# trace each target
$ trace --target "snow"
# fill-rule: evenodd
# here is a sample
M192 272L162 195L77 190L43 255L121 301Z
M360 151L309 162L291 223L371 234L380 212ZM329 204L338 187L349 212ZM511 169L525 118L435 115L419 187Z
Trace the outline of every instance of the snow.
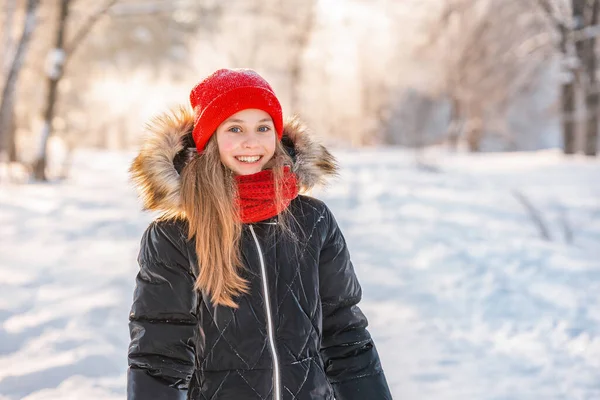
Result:
M393 149L374 149L357 151L337 150L344 172L328 189L313 194L325 200L333 211L347 239L364 293L362 307L367 315L394 396L398 399L554 399L583 400L600 398L600 235L600 162L577 157L567 160L554 150L535 153L465 155L440 152L428 155L437 163L432 167L417 166L411 152ZM128 337L127 320L137 268L136 259L140 236L153 216L142 212L125 173L133 154L81 151L76 155L70 179L61 183L0 186L0 400L94 399L98 400L124 399ZM545 241L519 197L520 193L538 210L551 238Z

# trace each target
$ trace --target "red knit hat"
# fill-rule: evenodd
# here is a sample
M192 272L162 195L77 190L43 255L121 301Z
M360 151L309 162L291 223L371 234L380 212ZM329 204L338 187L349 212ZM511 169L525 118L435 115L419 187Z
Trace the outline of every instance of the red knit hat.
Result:
M271 86L257 73L250 69L220 69L211 74L195 86L190 93L190 102L194 112L195 120L192 135L198 152L202 152L209 140L220 124L230 116L244 109L259 109L268 113L272 119L279 139L281 139L283 131L283 120L281 106Z

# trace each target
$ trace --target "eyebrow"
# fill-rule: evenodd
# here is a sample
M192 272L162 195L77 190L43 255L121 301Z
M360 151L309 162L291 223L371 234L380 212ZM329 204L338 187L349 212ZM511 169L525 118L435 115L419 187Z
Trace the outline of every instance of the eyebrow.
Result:
M245 121L240 119L230 118L232 119L228 119L224 122L231 122L240 123L244 123ZM270 118L264 118L257 122L272 122L272 119Z

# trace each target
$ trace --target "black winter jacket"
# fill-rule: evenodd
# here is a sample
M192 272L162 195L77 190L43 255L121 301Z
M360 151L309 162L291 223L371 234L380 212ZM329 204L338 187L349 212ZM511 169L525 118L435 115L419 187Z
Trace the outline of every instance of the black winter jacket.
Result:
M144 234L138 259L140 267L130 315L130 335L128 381L128 400L151 400L199 399L240 400L252 399L387 400L391 397L375 346L367 329L367 320L357 305L361 298L361 289L353 268L344 238L333 216L324 203L311 197L299 196L289 205L296 222L291 226L297 241L279 233L275 218L255 224L244 225L241 246L245 269L242 276L250 283L250 293L236 298L239 308L213 307L207 297L193 289L197 273L197 261L193 242L187 240L187 224L179 206L179 170L193 154L185 149L193 121L189 112L182 110L177 114L161 117L151 127L151 136L132 166L133 177L140 187L147 208L163 211L167 215L151 224ZM294 158L294 169L303 187L310 188L336 169L334 160L324 148L312 141L296 120L286 123L284 140Z

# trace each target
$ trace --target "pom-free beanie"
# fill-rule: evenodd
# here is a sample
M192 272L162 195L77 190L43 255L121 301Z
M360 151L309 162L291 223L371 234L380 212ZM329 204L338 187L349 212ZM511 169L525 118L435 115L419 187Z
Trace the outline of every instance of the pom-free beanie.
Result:
M190 92L190 103L194 111L195 120L192 135L198 152L202 152L219 125L230 116L244 109L259 109L268 113L272 118L278 138L281 139L283 131L283 121L281 105L269 83L257 73L250 69L220 69L211 74L195 86Z

